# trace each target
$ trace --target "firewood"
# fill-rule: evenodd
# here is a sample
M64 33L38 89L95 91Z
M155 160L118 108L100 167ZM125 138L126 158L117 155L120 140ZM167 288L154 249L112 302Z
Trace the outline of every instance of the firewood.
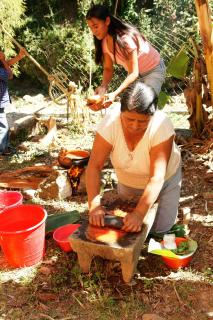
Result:
M16 170L0 172L0 187L7 188L32 189L37 190L40 184L55 171L51 166L41 165L39 166L32 166Z
M6 188L10 188L27 189L32 189L36 190L44 179L44 178L31 177L27 178L9 178L3 177L5 178L0 178L0 187Z
M56 119L51 117L47 120L39 120L39 123L43 125L47 128L48 132L44 137L39 140L39 142L46 146L48 146L52 143L53 143L56 138L57 133L56 120Z
M51 173L53 169L52 166L42 165L38 165L40 166L31 166L15 170L12 171L0 172L0 182L2 177L6 177L13 176L11 177L17 176L29 174L33 174L39 173L40 175L43 174L46 176L47 176Z

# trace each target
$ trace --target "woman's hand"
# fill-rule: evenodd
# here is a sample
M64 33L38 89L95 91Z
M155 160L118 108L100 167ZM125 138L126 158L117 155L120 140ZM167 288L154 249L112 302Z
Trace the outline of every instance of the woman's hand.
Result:
M108 106L114 102L117 95L116 92L110 92L112 93L108 93L104 95L104 104L107 104L105 105L109 104Z
M21 59L27 55L28 54L25 48L23 47L21 47L19 52L19 56Z
M121 229L128 232L137 232L141 231L142 224L144 219L140 212L136 211L132 211L134 212L129 213L125 216L123 220L124 224L124 227Z
M105 95L107 91L107 87L103 85L102 85L98 87L97 87L95 91L95 94L97 94L101 96Z
M105 212L102 206L99 206L93 209L89 212L89 223L95 226L102 227L104 227L104 220Z
M116 96L116 95L113 91L112 93L106 94L104 94L103 101L99 102L101 103L94 104L89 106L91 110L96 111L97 111L108 108L114 101Z

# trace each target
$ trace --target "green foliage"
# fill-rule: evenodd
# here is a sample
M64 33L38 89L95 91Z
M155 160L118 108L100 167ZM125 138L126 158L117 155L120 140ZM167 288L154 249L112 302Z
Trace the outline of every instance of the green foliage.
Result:
M95 68L93 59L91 59L91 51L92 39L90 34L86 25L85 19L81 19L77 16L78 12L77 11L73 14L71 5L68 6L60 1L56 0L40 0L35 3L35 1L29 0L28 5L26 24L25 28L20 33L18 37L19 41L24 44L28 52L44 67L47 72L52 73L62 71L68 75L70 81L80 82L84 87L88 88L89 84L89 73L91 68ZM29 60L27 58L23 70L35 80L39 80L43 85L47 86L49 83L45 75Z
M138 27L147 37L154 46L160 51L166 62L168 62L172 56L176 55L175 54L183 43L188 42L188 38L193 34L194 36L197 32L197 25L196 27L197 19L195 9L194 0L165 0L154 0L153 7L149 9L142 8L139 15L140 18Z
M0 10L1 14L0 21L7 30L8 32L13 33L13 29L19 27L24 24L23 16L25 11L25 5L23 0L1 0L0 5Z
M118 15L123 19L137 25L138 23L139 13L138 15L138 10L136 10L136 0L125 0L127 1L123 1L121 7L120 11L118 11Z
M51 25L51 24L58 23L62 23L64 22L64 18L66 15L66 6L61 3L61 1L55 0L41 0L37 1L31 0L27 0L27 9L26 13L27 17L31 17L31 25L34 29L43 27L41 26L47 27ZM69 5L70 7L71 9L71 5Z
M74 81L78 83L80 75L81 79L81 83L88 88L89 83L89 79L88 75L90 66L90 55L88 43L90 42L90 34L84 30L80 30L79 25L71 25L67 22L62 25L55 24L50 27L42 27L33 33L29 27L22 34L23 41L28 51L49 73L55 73L57 68L65 72L69 76L70 80ZM32 62L28 60L24 67L25 72L35 78L38 78L43 83L49 84L48 83L46 78Z
M154 0L155 15L153 13L153 21L161 26L164 25L167 27L170 26L172 31L174 27L178 31L181 25L181 30L186 29L189 34L194 33L196 26L195 24L197 20L195 7L194 0L158 0ZM181 36L181 32L179 35Z
M91 1L89 0L77 0L78 8L78 14L79 18L83 20L84 22L87 12L89 9L91 5ZM96 4L99 2L97 1L93 1L94 4Z
M24 20L25 4L24 0L1 0L0 3L0 24L1 25L12 35L14 35L14 29L20 27L24 25ZM1 49L5 54L7 58L8 58L15 55L17 50L14 50L14 46L10 40L2 31L0 25L0 51ZM16 65L15 68L15 74L18 74L17 67Z
M18 40L41 65L50 73L57 69L61 69L66 70L70 80L80 83L84 90L89 90L92 75L92 84L94 88L100 83L102 75L102 68L95 65L93 57L94 49L92 36L88 29L85 18L87 12L91 4L91 0L75 0L71 3L66 1L52 0L28 0L25 2L22 0L2 0L0 4L0 11L3 11L2 20L9 32L13 34L13 28L16 27ZM167 66L179 51L182 46L188 43L188 39L192 34L194 38L198 38L197 19L194 0L144 0L140 1L136 0L125 0L118 1L117 16L135 25L161 53ZM49 83L46 78L38 68L28 59L24 59L24 64L23 69L36 82L40 81L46 87ZM114 89L117 85L126 75L120 68L116 68L115 76L111 88ZM102 3L108 6L113 14L115 8L115 2L111 0L103 0L105 1L93 0L94 4ZM11 43L7 37L0 38L0 44L7 42L6 47L11 48ZM23 18L25 7L24 3L26 3L26 18L24 22ZM209 5L213 8L213 3Z

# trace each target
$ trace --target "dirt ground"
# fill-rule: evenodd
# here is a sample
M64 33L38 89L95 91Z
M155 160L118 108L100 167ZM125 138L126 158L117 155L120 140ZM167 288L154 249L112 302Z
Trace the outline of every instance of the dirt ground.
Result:
M148 240L141 253L137 268L137 272L132 282L129 286L122 281L120 263L104 260L96 256L93 260L90 274L82 275L78 266L77 257L74 252L66 253L61 251L54 242L51 235L46 236L46 252L43 262L33 267L18 269L12 269L7 265L1 251L0 258L0 320L43 319L55 320L75 319L108 320L106 319L151 320L163 319L172 320L205 320L213 318L213 205L213 167L212 140L197 140L190 137L185 114L172 112L171 118L177 130L177 142L182 150L183 170L183 180L178 219L178 223L188 223L189 236L198 242L198 248L188 268L176 270L169 269L162 261L160 256L147 253ZM57 137L55 145L48 149L43 149L36 143L20 134L15 143L18 153L10 157L3 157L0 161L0 170L10 170L36 164L53 164L61 147L91 149L95 126L101 116L92 114L83 126L79 126L74 123L68 126L57 119ZM48 214L67 211L77 209L81 215L81 220L85 219L87 211L87 201L85 193L62 200L44 200L35 195L32 200L24 192L25 198L24 203L39 203L47 210ZM112 198L117 192L112 188L115 183L112 176L108 175L109 179L104 184L105 191L111 192ZM24 141L25 151L20 146L20 140ZM111 172L109 167L105 167L106 173Z

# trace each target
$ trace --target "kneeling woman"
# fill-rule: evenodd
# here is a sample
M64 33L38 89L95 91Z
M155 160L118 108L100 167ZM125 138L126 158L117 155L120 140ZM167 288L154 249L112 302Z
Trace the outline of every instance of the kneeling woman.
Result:
M156 95L153 89L140 81L135 81L124 91L121 100L121 110L116 113L106 115L102 122L99 126L95 138L87 171L87 189L89 209L89 220L93 225L100 226L104 226L104 217L105 213L104 209L101 205L100 188L100 173L109 154L118 179L118 192L125 197L140 197L133 212L127 214L124 220L124 231L135 232L140 231L142 224L147 212L158 199L158 207L152 230L156 232L166 232L172 227L177 217L181 183L181 160L180 151L174 141L175 132L172 124L170 120L162 111L156 110Z

